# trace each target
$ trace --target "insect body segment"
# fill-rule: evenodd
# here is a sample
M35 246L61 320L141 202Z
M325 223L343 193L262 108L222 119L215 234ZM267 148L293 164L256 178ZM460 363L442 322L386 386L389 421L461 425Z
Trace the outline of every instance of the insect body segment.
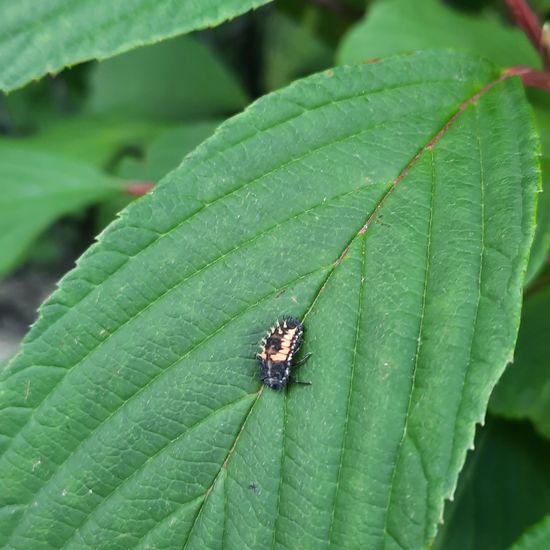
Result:
M261 343L261 351L256 355L260 362L260 378L264 383L268 387L275 390L281 390L286 386L291 376L292 368L306 361L309 356L308 354L301 362L294 365L292 363L293 356L297 353L302 343L304 328L302 323L297 319L290 317L279 322L268 331L266 336ZM300 383L304 382L295 381Z

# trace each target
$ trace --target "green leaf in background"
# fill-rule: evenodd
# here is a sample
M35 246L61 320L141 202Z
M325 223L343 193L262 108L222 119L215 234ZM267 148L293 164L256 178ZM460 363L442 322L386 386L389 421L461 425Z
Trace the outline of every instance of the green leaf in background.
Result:
M495 18L468 15L444 6L440 0L388 0L374 3L363 20L356 25L342 42L338 55L339 63L358 63L373 58L423 49L450 48L470 52L488 59L505 67L515 65L540 66L540 61L536 52L524 34L518 29L505 26Z
M132 156L125 156L114 169L117 175L127 180L135 180L139 182L148 182L153 184L179 165L187 154L213 133L219 122L207 121L189 123L184 126L164 131L144 149L142 158L136 158ZM111 200L103 202L98 208L97 224L98 232L102 230L116 217L118 213L134 199L130 194L116 196Z
M516 348L514 362L507 369L495 389L491 398L490 407L491 412L510 418L531 420L539 432L550 439L550 341L548 337L550 333L550 287L536 292L526 298L520 331Z
M53 79L45 79L39 82L34 82L26 87L7 94L0 92L0 127L2 130L2 134L19 132L26 133L36 127L38 121L47 123L59 119L59 114L58 105L52 98L54 95L52 88L56 87L52 84Z
M527 531L509 550L542 550L550 547L550 515L547 515L545 519Z
M102 173L88 164L49 154L20 149L4 140L0 145L0 251L0 277L16 266L33 240L58 217L92 203L108 198L120 192L120 184L117 180Z
M450 496L493 387L512 355L519 321L523 278L532 237L538 176L535 133L520 81L503 78L493 65L462 54L424 53L321 73L257 101L244 113L226 122L151 193L132 204L83 257L46 305L19 353L3 373L0 388L0 482L0 543L11 548L222 548L338 548L424 547L433 539L445 499ZM255 356L259 339L274 321L286 313L301 317L306 325L305 351L314 353L299 375L312 386L292 386L283 393L259 387Z
M475 451L468 454L468 459L460 477L458 489L454 501L446 504L444 524L440 527L434 550L505 550L529 527L541 519L550 509L550 443L538 438L528 423L507 422L489 417L487 425L480 429L476 438ZM532 546L533 550L543 550L549 546Z
M22 0L15 2L8 0L0 0L0 65L2 69L0 77L0 90L10 91L48 73L55 73L63 68L85 60L107 58L139 46L155 42L173 36L216 25L270 1L268 0L159 0L152 2L145 0L127 0L123 2L113 2L109 0L97 0L93 2L58 0Z
M529 2L537 11L541 12L546 11L550 11L550 0L530 0L530 2Z
M3 141L9 143L21 149L28 149L32 151L52 154L86 162L99 167L104 167L113 161L124 150L130 148L141 148L169 127L168 123L148 120L128 116L81 114L73 116L53 122L44 126L32 135Z
M191 37L185 36L139 49L97 64L90 78L90 94L87 107L91 112L114 113L174 121L225 114L239 110L247 104L247 97L235 77L215 56L207 47Z
M117 169L117 173L121 178L148 181L158 181L169 172L174 169L183 161L184 157L209 136L213 134L220 121L206 121L189 123L183 126L165 131L149 144L145 150L143 158L137 159L129 156L122 159Z
M154 46L143 48L97 65L91 77L92 92L88 109L84 112L41 125L36 133L29 136L6 139L3 143L31 152L30 165L34 154L50 153L61 160L60 171L65 160L76 159L111 172L126 153L140 154L158 136L176 124L178 119L195 117L200 114L233 111L247 103L245 96L231 73L222 66L204 45L189 37L181 37ZM170 137L164 139L152 149L154 169L148 165L140 177L156 181L181 162L183 156L214 131L217 122L187 124L185 135L173 136L183 141L170 145ZM107 196L100 195L105 205L99 210L100 230L134 197L120 195L106 202ZM59 203L59 208L46 208L48 224L67 211L67 207ZM38 224L27 224L34 229L29 234L30 239L44 224L44 220L37 218ZM14 213L20 225L25 228L24 218ZM75 204L88 204L89 198L84 194L82 201ZM28 243L25 239L17 249L25 250ZM133 177L137 179L140 166L136 166Z
M270 90L278 89L298 78L333 65L333 50L315 34L315 23L320 11L313 7L304 10L301 21L295 21L283 13L273 10L265 21L264 40L263 84L265 89Z
M541 139L542 153L542 158L541 163L543 179L543 191L540 196L538 201L537 216L537 227L530 257L526 278L527 284L532 283L547 263L547 259L550 253L550 112L537 108L535 112Z
M541 162L543 178L543 189L541 195L538 200L537 217L537 226L526 276L526 283L528 284L533 282L547 264L550 253L550 159L543 158Z

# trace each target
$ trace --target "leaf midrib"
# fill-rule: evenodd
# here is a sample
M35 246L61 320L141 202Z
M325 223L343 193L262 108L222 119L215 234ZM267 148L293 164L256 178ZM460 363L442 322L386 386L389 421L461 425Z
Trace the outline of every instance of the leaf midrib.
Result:
M363 237L361 264L361 275L360 288L358 294L358 310L353 353L352 363L345 416L344 427L342 438L342 443L334 496L327 542L327 548L331 546L333 532L336 508L340 487L341 474L347 449L346 442L348 437L348 433L351 405L353 394L356 367L361 328L361 324L363 312L362 301L363 303L365 284L366 238Z
M386 121L367 127L360 131L323 144L303 154L275 167L268 171L247 181L233 189L208 202L204 202L201 207L169 229L164 232L156 232L151 228L141 228L156 234L155 238L134 255L129 257L102 281L103 285L124 267L128 261L139 256L161 239L171 234L203 210L240 191L268 176L297 162L306 158L311 154L319 152L325 147L329 147L353 138L363 133L386 124L397 122L401 119L387 119ZM438 83L465 83L469 80L455 79L441 79L420 81L401 85L383 87L342 97L334 101L329 101L307 109L302 107L302 111L292 116L285 118L266 128L262 128L261 131L267 133L283 125L296 120L301 117L330 105L336 105L362 97L368 97L389 90L393 90ZM202 162L210 160L212 155L226 153L254 138L256 134L252 133L233 143L229 146L219 151L215 150L210 154L201 159ZM65 317L66 311L48 326L41 334L42 338L48 333ZM71 308L76 307L92 293L96 287L92 287L75 302L71 304ZM32 331L23 343L32 342ZM91 251L101 243L101 239L89 250ZM415 111L412 115L422 114L426 111ZM223 124L216 133L225 129ZM200 146L196 151L202 150L205 146ZM231 119L236 120L245 113ZM194 200L199 200L195 197L190 197ZM153 189L152 196L157 190ZM24 369L16 371L20 373ZM250 107L243 112L249 111Z

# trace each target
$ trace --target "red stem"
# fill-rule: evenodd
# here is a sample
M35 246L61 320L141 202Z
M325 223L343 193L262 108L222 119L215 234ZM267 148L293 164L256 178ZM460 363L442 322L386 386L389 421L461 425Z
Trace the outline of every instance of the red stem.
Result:
M550 61L546 50L543 44L543 35L541 22L536 14L529 5L527 0L506 0L506 3L515 22L524 32L538 52L546 69L550 69Z
M131 195L136 196L141 196L147 194L154 186L154 182L141 182L138 181L134 182L127 182L124 188L125 192Z
M546 91L550 91L550 73L545 72L528 67L517 66L506 69L504 73L507 77L512 76L519 76L522 80L525 86L534 88L538 88Z

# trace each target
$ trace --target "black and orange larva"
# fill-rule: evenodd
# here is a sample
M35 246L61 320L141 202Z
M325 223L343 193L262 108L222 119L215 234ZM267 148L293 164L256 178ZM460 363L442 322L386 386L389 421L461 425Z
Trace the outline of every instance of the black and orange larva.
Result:
M311 384L291 378L292 369L304 363L312 354L308 354L300 361L292 365L293 357L299 350L303 340L304 326L299 320L292 317L288 317L278 322L268 331L266 336L260 343L261 351L257 354L257 358L260 362L260 370L259 377L267 387L276 390L282 390L291 379L295 382L303 384Z

